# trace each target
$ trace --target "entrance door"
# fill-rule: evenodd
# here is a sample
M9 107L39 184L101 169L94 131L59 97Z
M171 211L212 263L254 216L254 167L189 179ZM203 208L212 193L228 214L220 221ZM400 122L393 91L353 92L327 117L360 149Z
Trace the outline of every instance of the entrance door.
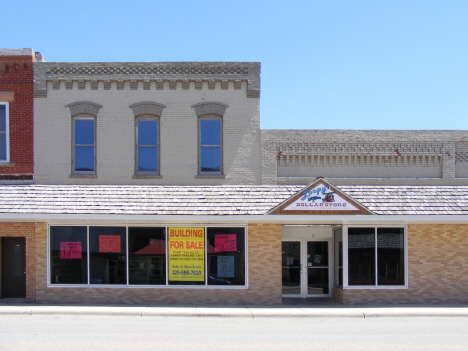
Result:
M1 290L2 298L22 298L26 297L25 251L25 238L2 238L2 273L1 280L2 278Z
M329 262L329 241L312 241L305 239L295 241L282 241L282 284L283 296L288 297L307 297L330 296L330 290L331 272Z

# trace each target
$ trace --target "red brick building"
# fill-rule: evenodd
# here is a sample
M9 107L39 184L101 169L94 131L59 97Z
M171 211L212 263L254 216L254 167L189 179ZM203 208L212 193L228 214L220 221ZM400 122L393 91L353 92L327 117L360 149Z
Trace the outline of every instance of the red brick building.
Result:
M34 158L33 151L33 62L35 62L35 52L31 49L0 49L0 184L17 184L32 183L34 174L33 167Z

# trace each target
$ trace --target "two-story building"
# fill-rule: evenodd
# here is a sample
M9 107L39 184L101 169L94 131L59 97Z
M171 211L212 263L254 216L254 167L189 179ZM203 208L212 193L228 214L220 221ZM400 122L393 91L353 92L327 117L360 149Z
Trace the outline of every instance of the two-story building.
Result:
M34 62L34 185L6 185L0 188L0 237L9 230L28 241L25 270L14 262L4 269L14 273L26 271L26 300L42 303L75 303L282 304L282 297L314 298L330 296L344 303L424 303L467 302L468 287L462 278L468 272L467 257L468 214L467 131L260 130L260 63L248 62L84 63ZM12 285L2 269L2 285Z

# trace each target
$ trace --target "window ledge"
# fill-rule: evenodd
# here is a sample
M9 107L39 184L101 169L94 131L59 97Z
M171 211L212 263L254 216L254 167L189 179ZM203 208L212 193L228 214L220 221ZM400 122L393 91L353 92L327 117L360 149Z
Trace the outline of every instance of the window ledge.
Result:
M225 179L225 175L216 175L202 174L201 175L197 175L196 174L195 179Z
M0 168L7 167L15 167L15 163L0 163Z
M95 174L71 174L70 173L69 178L81 178L92 179L96 179L97 177L97 175Z
M163 176L161 175L134 175L133 174L132 179L163 179Z

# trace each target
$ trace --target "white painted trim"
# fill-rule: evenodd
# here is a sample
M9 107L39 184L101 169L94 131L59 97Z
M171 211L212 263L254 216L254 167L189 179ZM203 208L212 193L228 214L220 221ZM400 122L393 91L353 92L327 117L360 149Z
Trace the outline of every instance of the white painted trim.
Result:
M81 226L87 228L87 263L88 277L87 284L52 284L50 278L50 227L60 225L52 224L47 224L47 231L46 246L47 255L47 288L92 288L96 289L107 288L143 289L199 289L232 290L249 290L248 277L249 268L248 263L248 227L241 225L230 225L229 228L244 228L244 243L245 261L244 265L245 273L244 272L245 281L244 285L223 286L217 285L208 285L207 249L207 229L211 227L216 227L219 225L191 225L194 227L204 227L205 261L205 280L204 285L170 285L168 279L168 249L166 243L166 285L129 285L129 261L128 229L133 225L121 225L115 224L111 227L125 227L126 231L126 248L127 284L90 284L90 270L89 231L90 225L79 224L61 225L64 226ZM165 228L166 238L167 243L168 228L174 225L157 225ZM151 227L157 224L147 224L146 226ZM91 226L111 226L105 224Z
M403 226L404 232L404 241L405 245L404 249L405 275L405 284L396 286L390 285L378 285L378 258L377 249L378 251L377 242L377 228L392 228L398 226L382 225L359 225L360 227L369 228L374 228L375 230L375 274L375 284L377 284L373 286L367 285L358 285L348 286L348 231L349 227L355 228L355 225L351 225L349 226L343 226L343 289L356 290L403 290L408 289L408 230L406 225Z
M428 224L434 223L443 224L468 224L468 215L412 215L408 216L402 215L387 215L383 216L369 215L267 215L225 215L131 215L99 214L43 214L39 213L35 214L27 213L0 213L0 222L28 222L32 221L41 222L57 225L61 224L66 225L73 223L78 223L82 225L101 223L109 224L119 222L122 224L136 224L140 223L155 224L161 224L190 223L194 225L201 224L222 224L243 225L259 223L262 224L283 224L308 225L312 224L337 225L376 225L380 226L389 225Z

